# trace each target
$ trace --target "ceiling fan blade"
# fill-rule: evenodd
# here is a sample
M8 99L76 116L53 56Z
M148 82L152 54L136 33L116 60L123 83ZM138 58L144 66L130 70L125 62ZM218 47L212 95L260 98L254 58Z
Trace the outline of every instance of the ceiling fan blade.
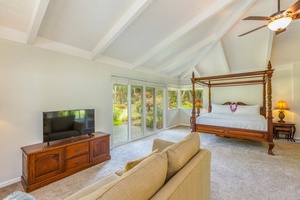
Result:
M286 29L285 27L284 29L282 29L278 31L275 32L276 34L277 35L287 30Z
M267 26L267 24L262 26L247 32L238 36L239 37L243 36L250 33L265 27Z
M297 12L300 8L300 0L298 0L296 3L286 10L284 14L289 13L293 13Z
M285 12L287 10L282 10L280 11L279 11L271 15L270 18L271 18L275 16L279 15Z
M295 13L292 17L293 20L298 19L300 19L300 13Z
M250 16L243 19L244 20L267 20L265 21L272 19L270 17L262 16Z

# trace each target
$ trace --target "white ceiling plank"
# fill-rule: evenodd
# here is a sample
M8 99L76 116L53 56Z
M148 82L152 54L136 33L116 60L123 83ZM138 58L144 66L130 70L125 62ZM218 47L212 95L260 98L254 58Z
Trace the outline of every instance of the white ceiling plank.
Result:
M61 43L51 40L39 37L36 37L36 38L35 42L33 46L34 46L46 49L63 53L87 59L91 59L91 53L88 51L75 47Z
M153 48L133 63L132 68L133 69L137 68L140 65L144 63L170 44L171 43L190 31L202 22L210 17L214 16L216 14L222 10L223 8L227 6L233 2L233 0L219 0L196 17L190 21L184 26L164 40Z
M107 33L95 47L92 51L92 59L95 59L104 52L107 47L128 27L143 11L145 9L151 4L153 0L136 0L135 2L119 20Z
M38 0L34 9L34 13L33 13L28 27L27 34L27 44L33 44L36 38L41 25L43 19L47 9L49 2L49 0Z
M187 49L180 54L171 59L159 67L155 72L155 74L157 74L166 69L170 68L171 65L193 53L209 44L215 41L217 35L213 34L211 35L197 43L193 46L188 49Z
M128 68L126 69L130 68L130 65L132 64L119 60L109 57L102 55L101 55L94 61L99 62L111 65L120 67L124 68Z

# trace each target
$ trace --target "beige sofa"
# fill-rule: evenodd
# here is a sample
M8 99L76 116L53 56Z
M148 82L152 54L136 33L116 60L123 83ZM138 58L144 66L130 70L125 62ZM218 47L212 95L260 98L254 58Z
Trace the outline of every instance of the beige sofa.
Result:
M210 199L210 176L211 152L205 149L200 149L200 139L198 133L191 133L182 140L176 143L155 139L153 143L153 150L157 150L146 157L127 163L124 173L120 173L112 174L85 188L68 197L67 200L83 199L88 200L93 200L97 199L106 200L142 200L146 199L157 200L163 200L167 199L174 200L179 200L186 199L193 200Z

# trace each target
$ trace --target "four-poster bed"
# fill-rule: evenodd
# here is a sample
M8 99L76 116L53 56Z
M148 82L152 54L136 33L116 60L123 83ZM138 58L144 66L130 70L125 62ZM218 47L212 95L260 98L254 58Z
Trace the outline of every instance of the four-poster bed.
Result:
M273 72L273 70L270 62L269 61L267 70L251 72L244 73L215 76L195 78L193 73L191 78L192 84L193 105L191 122L193 131L214 134L222 136L242 139L246 139L258 141L267 141L269 146L268 150L268 154L274 155L272 149L274 148L273 137L273 129L272 102L272 90L271 79ZM245 128L215 125L209 125L201 123L196 123L197 119L195 107L195 84L199 84L208 87L208 111L210 114L212 110L211 93L211 87L237 86L250 85L254 85L261 84L263 92L262 106L257 113L263 116L266 124L265 129L249 129ZM246 106L243 108L247 107L245 103L239 102L237 104L233 104L230 102L226 102L225 105L233 105L241 107ZM231 111L235 112L231 107ZM236 122L232 121L232 125ZM201 121L201 117L199 120Z

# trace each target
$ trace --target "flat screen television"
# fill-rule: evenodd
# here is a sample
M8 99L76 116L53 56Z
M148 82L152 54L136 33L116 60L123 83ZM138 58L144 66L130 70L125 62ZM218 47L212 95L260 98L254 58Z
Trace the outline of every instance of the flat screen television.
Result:
M67 138L74 137L86 134L92 136L95 131L95 113L94 109L77 109L75 110L69 110L51 111L43 112L43 142L48 142Z

